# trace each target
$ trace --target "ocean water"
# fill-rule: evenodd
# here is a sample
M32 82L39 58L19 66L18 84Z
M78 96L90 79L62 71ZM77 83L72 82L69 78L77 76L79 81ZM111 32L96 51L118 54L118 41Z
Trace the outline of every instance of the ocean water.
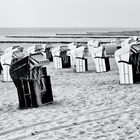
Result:
M26 42L27 41L44 41L48 43L53 42L55 43L51 43L53 47L54 46L59 46L64 44L61 42L87 42L90 40L92 40L92 38L9 38L5 37L9 35L21 36L23 35L26 36L51 36L51 35L53 36L57 34L85 34L88 32L109 32L126 31L140 31L140 28L0 28L0 41L6 40L7 41L19 41L21 40ZM0 43L0 49L4 50L5 48L10 47L15 45L19 45L27 49L30 46L35 44L33 43L7 43L3 42L5 43ZM105 39L105 42L109 41Z
M114 32L121 31L140 31L140 28L0 28L0 34L1 36L10 35L39 35L46 36L50 35L63 34L84 34L88 32L109 32L116 31Z

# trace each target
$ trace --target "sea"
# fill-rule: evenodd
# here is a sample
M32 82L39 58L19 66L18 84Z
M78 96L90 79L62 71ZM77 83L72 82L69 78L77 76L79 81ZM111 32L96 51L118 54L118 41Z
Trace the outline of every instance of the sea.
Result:
M57 42L57 44L56 43L52 45L58 46L62 44L62 43L59 44L58 42L70 42L77 41L82 42L80 41L86 42L92 39L88 38L89 39L84 38L80 39L72 38L47 38L49 39L43 38L7 38L7 36L43 36L54 36L58 34L83 34L97 32L112 32L129 31L140 31L140 28L111 28L113 27L103 28L105 27L83 28L85 27L81 28L77 27L73 28L53 28L42 28L36 27L38 28L0 28L0 41L5 41L5 42L2 43L0 42L0 49L5 49L6 47L10 47L15 45L19 45L25 48L27 48L32 45L35 43L33 43L24 43L28 41L33 42L41 41L44 42L44 41L49 42ZM18 43L17 42L22 41L24 42L22 43ZM15 43L12 42L16 40L16 42L17 43ZM6 41L9 41L8 44Z
M92 28L83 28L85 27L81 28L77 27L73 28L55 28L57 27L53 28L52 27L50 28L0 28L0 33L1 37L3 35L41 35L43 36L48 35L65 34L84 34L88 32L109 32L130 31L140 31L140 28L115 28L107 27L109 28L100 27L94 28L96 27Z

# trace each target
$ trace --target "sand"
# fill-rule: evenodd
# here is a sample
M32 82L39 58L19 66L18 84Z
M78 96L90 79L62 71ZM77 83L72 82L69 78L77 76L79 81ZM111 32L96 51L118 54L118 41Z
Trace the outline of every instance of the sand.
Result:
M111 71L103 73L96 73L94 64L91 58L89 56L89 71L82 73L76 73L71 69L60 69L58 70L54 69L54 65L52 61L47 67L48 73L51 77L51 81L54 100L53 103L46 106L35 108L22 110L18 109L18 98L16 89L13 82L2 82L2 75L0 75L0 119L0 140L19 140L23 139L28 140L63 140L61 139L70 140L129 140L127 139L136 140L140 140L140 135L140 91L139 84L125 85L119 85L119 75L117 66L113 57L110 59Z

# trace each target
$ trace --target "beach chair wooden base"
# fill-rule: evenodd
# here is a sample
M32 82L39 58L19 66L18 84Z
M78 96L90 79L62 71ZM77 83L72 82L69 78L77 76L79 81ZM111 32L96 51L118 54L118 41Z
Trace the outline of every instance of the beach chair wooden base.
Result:
M62 64L62 68L70 68L71 66L70 56L62 56L61 58Z
M120 61L118 62L119 66L119 70L120 84L133 84L134 83L133 78L133 71L132 64L127 63L129 62L124 61Z
M106 72L110 70L110 68L109 57L96 57L94 58L96 70L97 73L103 72Z
M54 63L55 70L56 69L62 69L62 64L61 57L59 56L55 56L53 57Z
M48 77L44 77L46 78L41 80L43 81L42 83L44 87L42 88L39 84L37 80L27 79L15 79L13 80L15 85L17 89L19 101L19 108L22 109L36 107L44 106L45 105L53 102L52 89L51 90L50 76L46 76Z
M83 72L88 71L87 59L78 57L76 57L75 62L75 67L74 71L77 72Z
M75 64L74 61L74 60L72 56L70 56L71 67L73 68Z

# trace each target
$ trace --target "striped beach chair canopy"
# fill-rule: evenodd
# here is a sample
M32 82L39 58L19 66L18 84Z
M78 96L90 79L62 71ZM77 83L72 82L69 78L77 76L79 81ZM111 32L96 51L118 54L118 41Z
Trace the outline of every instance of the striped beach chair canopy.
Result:
M140 53L140 41L139 43L133 44L131 46L130 51L133 53Z
M12 56L13 60L15 58L23 58L25 55L23 51L23 48L21 48L13 52Z
M35 54L31 54L30 57L30 66L36 66L41 65L45 65L49 64L49 60L45 58L44 57L42 53L33 53Z

